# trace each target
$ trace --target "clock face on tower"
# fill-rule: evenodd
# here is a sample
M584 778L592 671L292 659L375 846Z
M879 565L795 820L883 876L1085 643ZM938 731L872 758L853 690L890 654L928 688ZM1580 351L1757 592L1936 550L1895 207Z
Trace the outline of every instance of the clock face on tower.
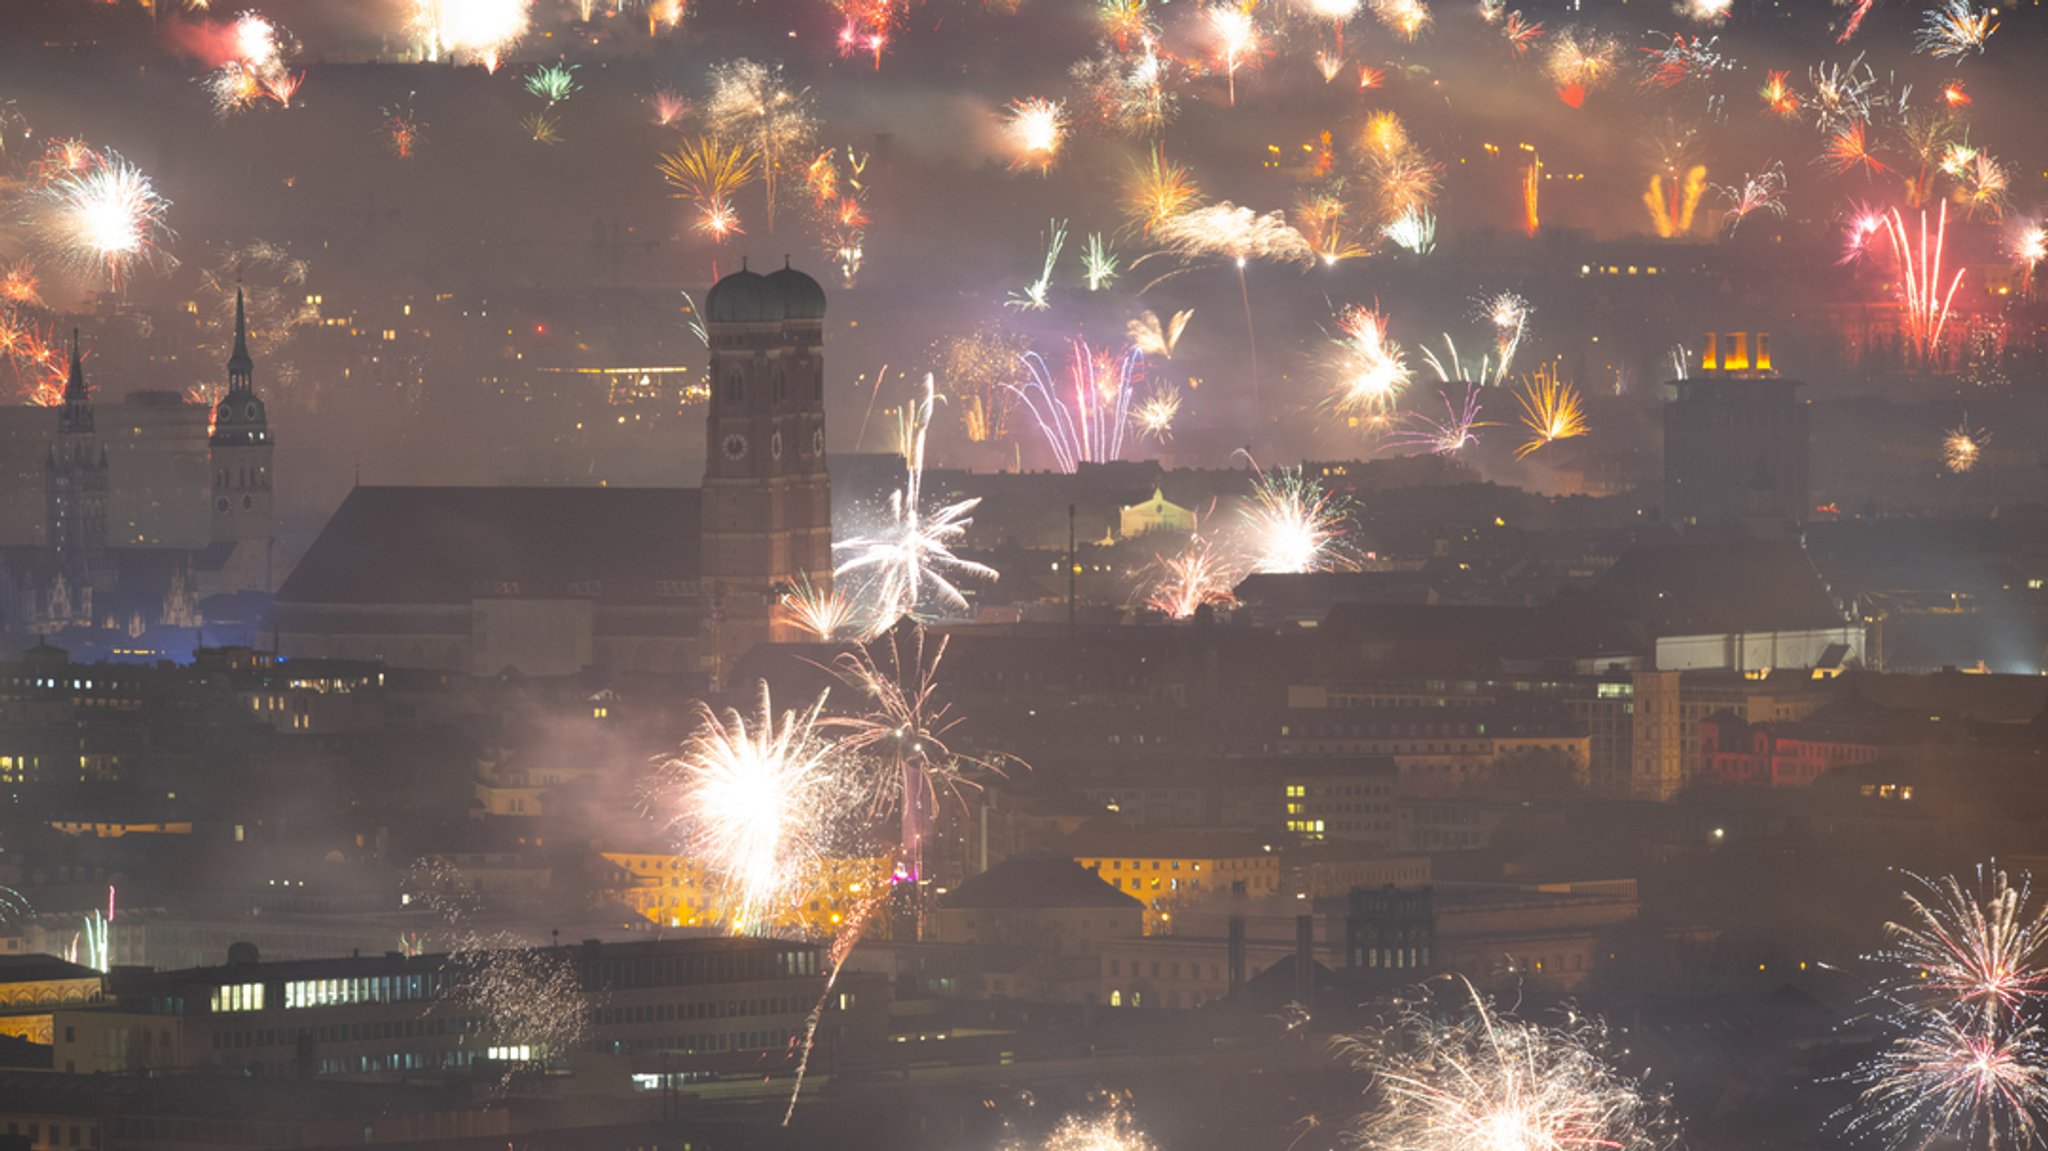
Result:
M723 453L727 459L737 461L742 459L747 455L748 445L744 436L736 433L725 437L722 447Z
M814 455L823 456L825 448L825 435L822 429L815 429L812 438L812 449Z
M771 435L771 452L772 458L779 461L782 457L784 445L782 432L778 430Z

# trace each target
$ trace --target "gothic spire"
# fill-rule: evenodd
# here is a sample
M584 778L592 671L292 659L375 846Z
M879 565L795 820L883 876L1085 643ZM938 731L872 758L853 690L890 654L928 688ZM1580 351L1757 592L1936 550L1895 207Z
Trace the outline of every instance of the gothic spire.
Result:
M65 397L67 401L83 402L87 395L87 391L82 368L82 359L80 347L79 329L73 328L67 382L65 388Z
M248 350L246 339L246 316L243 290L239 285L237 291L234 347L227 366L231 391L247 391L253 386L253 361Z

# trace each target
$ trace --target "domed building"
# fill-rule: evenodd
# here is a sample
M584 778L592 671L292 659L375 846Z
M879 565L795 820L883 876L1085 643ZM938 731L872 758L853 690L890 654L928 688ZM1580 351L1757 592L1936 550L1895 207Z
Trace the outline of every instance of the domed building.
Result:
M765 275L743 268L714 283L702 304L710 357L706 469L702 488L358 487L351 492L278 594L278 643L285 656L381 660L392 665L477 673L569 674L590 667L705 676L715 683L757 643L808 639L785 602L802 583L822 593L831 585L830 484L825 450L823 340L826 293L812 277L787 266Z

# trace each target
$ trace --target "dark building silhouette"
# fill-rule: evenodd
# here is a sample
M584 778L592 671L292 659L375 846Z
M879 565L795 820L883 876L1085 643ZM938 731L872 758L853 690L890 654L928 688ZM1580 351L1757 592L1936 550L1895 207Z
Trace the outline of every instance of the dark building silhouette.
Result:
M45 538L71 594L82 597L110 589L114 572L107 556L106 515L108 488L108 457L96 430L93 406L83 371L78 334L74 329L68 377L59 414L57 433L46 462L45 494L46 502Z
M290 656L381 660L400 666L495 674L509 668L535 674L566 674L589 666L709 677L722 683L740 655L760 643L803 638L778 602L801 582L828 591L831 578L830 488L825 450L822 339L825 293L810 277L787 267L765 276L744 269L715 283L705 302L714 386L707 422L710 453L703 489L359 487L351 493L278 593L278 644ZM233 487L226 525L236 527L243 490ZM231 445L234 452L268 452L267 443ZM238 462L228 482L242 481Z
M1680 526L1735 523L1765 526L1803 524L1809 505L1809 402L1798 396L1799 383L1781 378L1770 366L1767 335L1758 333L1755 359L1749 355L1749 333L1729 333L1727 354L1721 356L1711 333L1698 375L1670 382L1676 393L1664 409L1664 517Z

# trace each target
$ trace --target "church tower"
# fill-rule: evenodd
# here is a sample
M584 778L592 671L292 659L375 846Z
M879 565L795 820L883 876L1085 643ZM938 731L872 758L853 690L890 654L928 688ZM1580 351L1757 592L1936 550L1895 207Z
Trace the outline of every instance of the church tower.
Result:
M244 297L238 287L234 349L227 363L228 391L215 409L210 451L213 478L211 538L216 545L235 545L236 586L220 590L274 590L268 570L273 531L272 478L273 439L268 429L266 407L253 389L253 362L248 350Z
M716 282L704 301L709 342L711 395L707 420L708 448L701 517L701 570L717 621L716 656L723 663L762 641L793 642L817 638L803 629L783 601L805 580L817 594L829 593L832 576L830 486L825 449L822 334L826 303L823 289L810 277L787 266L766 276L743 269Z
M93 406L84 375L78 333L74 328L67 380L58 419L58 431L45 465L46 544L55 554L75 593L89 587L104 591L112 586L113 570L106 549L106 511L108 495L108 456L96 432Z

